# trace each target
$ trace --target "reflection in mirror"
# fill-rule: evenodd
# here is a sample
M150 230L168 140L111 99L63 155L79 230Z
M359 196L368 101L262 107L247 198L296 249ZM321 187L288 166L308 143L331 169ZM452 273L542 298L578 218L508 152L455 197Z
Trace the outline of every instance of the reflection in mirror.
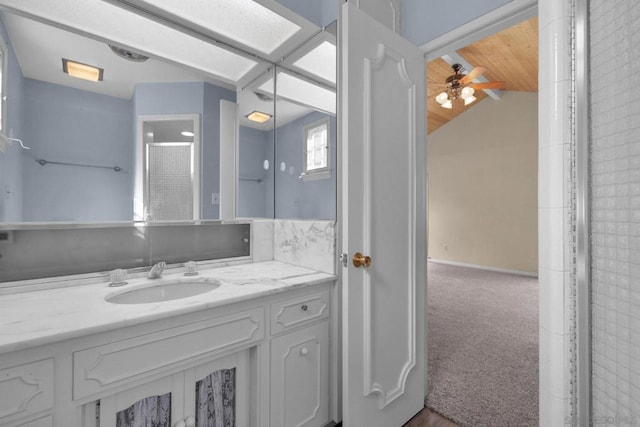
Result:
M276 104L277 117L276 138L275 213L276 218L320 219L335 219L336 211L336 138L335 91L281 70L276 76L277 93Z
M275 120L273 79L274 69L270 68L265 73L243 88L239 89L237 97L239 106L239 149L237 196L237 213L239 217L266 218L274 218L274 130ZM269 90L264 90L265 84Z
M301 46L282 62L289 69L279 68L276 73L276 164L275 187L275 218L336 219L336 138L337 134L336 115L336 40L334 23Z
M88 222L179 219L175 214L146 217L139 205L143 201L138 193L134 203L137 167L142 166L142 158L146 153L138 149L136 141L140 116L159 115L196 114L199 119L198 132L202 139L194 154L202 153L203 161L201 171L194 169L192 214L179 214L180 219L215 219L219 217L219 153L220 103L222 99L236 102L235 86L206 73L121 48L2 10L0 17L0 34L8 45L8 120L6 133L20 138L32 148L27 151L13 145L1 155L2 167L0 209L0 220L7 222ZM79 79L63 72L62 57L103 69L103 80L98 82ZM148 154L157 160L158 145Z
M163 11L160 3L143 0L38 1L0 0L0 36L6 44L6 71L2 77L7 79L5 136L23 141L31 150L9 143L0 155L0 222L103 222L149 220L149 209L144 207L144 182L138 178L144 149L137 139L142 134L140 116L171 116L189 114L199 117L200 171L193 181L193 218L207 219L230 218L227 207L230 202L238 216L265 217L281 216L328 217L328 212L305 206L309 185L296 189L299 194L283 205L295 208L277 211L278 194L286 195L290 190L276 191L278 165L273 152L285 150L286 143L276 150L275 137L288 134L280 128L314 112L328 115L328 181L333 183L333 201L321 205L335 213L335 180L335 24L325 27L337 14L337 1L300 2L285 0L263 0L247 3L256 21L248 21L245 14L220 18L217 8L235 7L234 1L194 3L194 9L168 1ZM63 72L63 58L96 67L97 82L79 79ZM232 160L220 150L239 143L239 159ZM236 203L224 192L230 179L239 196ZM254 111L267 114L265 123L251 122L248 117ZM307 118L297 139L323 133L311 132ZM303 155L291 153L297 159L288 163L303 172ZM280 63L284 68L276 70L272 63ZM273 107L278 98L279 112ZM207 13L218 18L209 21ZM250 41L256 38L265 46ZM275 91L276 81L283 86ZM232 114L231 124L225 119Z
M186 117L179 116L167 117L139 116L141 124L137 126L139 134L137 140L141 142L143 155L138 158L142 165L137 166L138 175L137 179L142 181L143 195L136 194L135 200L143 200L142 217L152 221L183 221L198 220L200 216L200 198L196 196L199 192L200 146L200 131L199 116L193 115ZM136 185L136 191L141 186ZM136 217L140 216L136 210Z

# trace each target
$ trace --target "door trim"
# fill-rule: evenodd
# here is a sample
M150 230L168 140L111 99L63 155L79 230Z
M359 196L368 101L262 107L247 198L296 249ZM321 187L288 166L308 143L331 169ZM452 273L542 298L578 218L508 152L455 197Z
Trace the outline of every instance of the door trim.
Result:
M513 26L517 23L528 19L537 15L538 0L514 0L509 3L475 19L420 46L420 49L425 52L426 62L430 61L450 52L459 49L475 42L487 36Z
M427 43L420 47L425 53L426 62L432 60L454 49L458 49L481 39L492 33L505 29L521 21L537 15L538 0L515 0ZM583 275L582 281L578 281L576 302L576 320L575 331L578 342L576 349L577 382L576 395L572 395L570 390L563 396L552 396L548 389L540 388L539 402L547 404L548 399L577 398L579 419L589 419L591 394L590 383L590 326L589 322L590 310L588 301L589 291L587 287L590 279L584 275L590 264L589 259L588 247L586 246L578 253L577 268L583 270L576 275ZM586 45L582 56L576 56L576 96L582 105L586 106L586 89L579 81L579 73L588 70ZM582 18L586 25L586 4L588 0L576 0L575 18L578 24ZM576 111L576 131L580 139L580 132L588 131L586 117L582 116L580 111ZM581 203L588 203L586 197L588 188L585 182L581 182L578 174L576 196L585 198ZM581 32L578 26L576 45L577 51L588 35L583 27ZM550 357L553 363L562 363L557 357L558 353L548 352L540 357ZM564 420L564 409L560 408L561 416L555 412L549 415L555 420ZM547 55L550 47L539 45L540 57ZM583 141L578 140L577 156L580 158ZM556 72L549 64L541 72ZM578 229L577 238L585 238L584 230ZM548 313L547 306L540 306L540 314ZM565 367L563 374L570 378L570 367ZM539 251L546 251L549 247L539 247ZM565 318L570 315L569 310L565 308ZM565 344L572 338L566 335ZM568 61L572 58L562 58ZM570 285L565 282L565 287ZM575 208L580 209L579 204ZM539 325L543 323L539 319ZM583 225L588 225L585 221Z

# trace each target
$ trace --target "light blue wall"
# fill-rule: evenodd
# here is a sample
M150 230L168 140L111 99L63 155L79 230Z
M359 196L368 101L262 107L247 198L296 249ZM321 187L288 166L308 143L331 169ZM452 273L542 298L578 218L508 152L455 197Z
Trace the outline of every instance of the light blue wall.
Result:
M0 221L17 222L22 220L23 204L23 151L16 143L11 143L4 153L0 153ZM24 139L23 130L23 104L24 78L6 30L2 22L0 20L0 34L7 47L7 77L6 126L4 133L8 136ZM25 143L30 143L25 138Z
M333 21L337 19L338 14L339 0L275 0L279 3L318 26L323 27L329 24Z
M132 220L132 195L131 177L133 169L131 150L132 107L130 101L30 79L24 79L24 139L32 148L24 158L24 202L23 221L99 221ZM124 169L116 174L113 170L55 165L43 166L37 163L38 159L63 162L112 166L116 165Z
M418 46L434 39L491 11L512 1L513 0L460 0L455 2L439 0L402 0L401 13L401 32L403 36Z
M201 82L188 83L147 83L136 85L133 104L134 116L143 115L199 114L201 118L202 152L202 202L203 219L219 219L219 205L211 205L211 193L219 193L219 167L220 159L219 155L220 115L220 99L236 102L236 92L213 85Z
M238 186L238 202L237 211L239 217L252 217L256 218L273 217L273 185L274 177L273 146L273 130L263 131L247 127L241 126L239 130L239 160L238 173L239 177ZM269 169L265 170L263 166L265 160L269 160ZM258 183L255 179L263 180Z
M324 219L335 219L336 213L336 118L323 113L314 112L285 125L278 127L276 131L275 200L275 218ZM304 127L325 117L329 117L330 129L330 162L331 178L305 181L299 177L303 169ZM283 172L279 169L281 162L285 162L287 169ZM289 167L293 167L292 172Z
M219 193L220 183L220 100L224 99L229 101L236 102L236 92L225 89L205 82L204 90L203 136L207 142L203 147L202 159L203 161L203 179L202 183L203 201L203 218L208 219L215 219L219 218L219 205L211 205L212 193Z

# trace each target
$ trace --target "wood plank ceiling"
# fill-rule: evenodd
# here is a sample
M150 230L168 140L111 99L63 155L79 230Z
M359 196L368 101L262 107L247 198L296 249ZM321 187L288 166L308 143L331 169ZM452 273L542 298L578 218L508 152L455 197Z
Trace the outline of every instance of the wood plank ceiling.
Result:
M456 52L473 66L483 65L488 69L483 75L490 81L505 81L505 90L513 91L538 92L538 79L537 75L538 67L538 21L536 16L528 20L479 41ZM437 83L444 83L445 79L453 73L450 64L439 58L427 63L427 128L429 134L468 109L472 108L481 102L500 102L490 98L484 101L488 96L482 91L476 91L475 95L478 100L466 107L460 102L454 102L453 109L444 109L435 101L435 97L443 90L443 86Z

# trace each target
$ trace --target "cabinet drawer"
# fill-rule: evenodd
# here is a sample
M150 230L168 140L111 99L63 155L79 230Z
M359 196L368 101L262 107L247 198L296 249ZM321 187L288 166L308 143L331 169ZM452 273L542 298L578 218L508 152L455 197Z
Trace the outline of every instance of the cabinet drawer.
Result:
M243 346L261 340L264 336L264 309L260 307L256 309L182 326L75 352L73 356L73 395L76 400L144 377L165 369L175 367L196 357L217 351Z
M319 319L327 318L329 315L329 292L323 292L317 294L304 296L280 302L275 303L271 305L271 334L276 334L289 329L295 326Z
M12 416L27 416L53 407L54 385L54 367L53 358L40 361L16 366L0 370L0 421Z

